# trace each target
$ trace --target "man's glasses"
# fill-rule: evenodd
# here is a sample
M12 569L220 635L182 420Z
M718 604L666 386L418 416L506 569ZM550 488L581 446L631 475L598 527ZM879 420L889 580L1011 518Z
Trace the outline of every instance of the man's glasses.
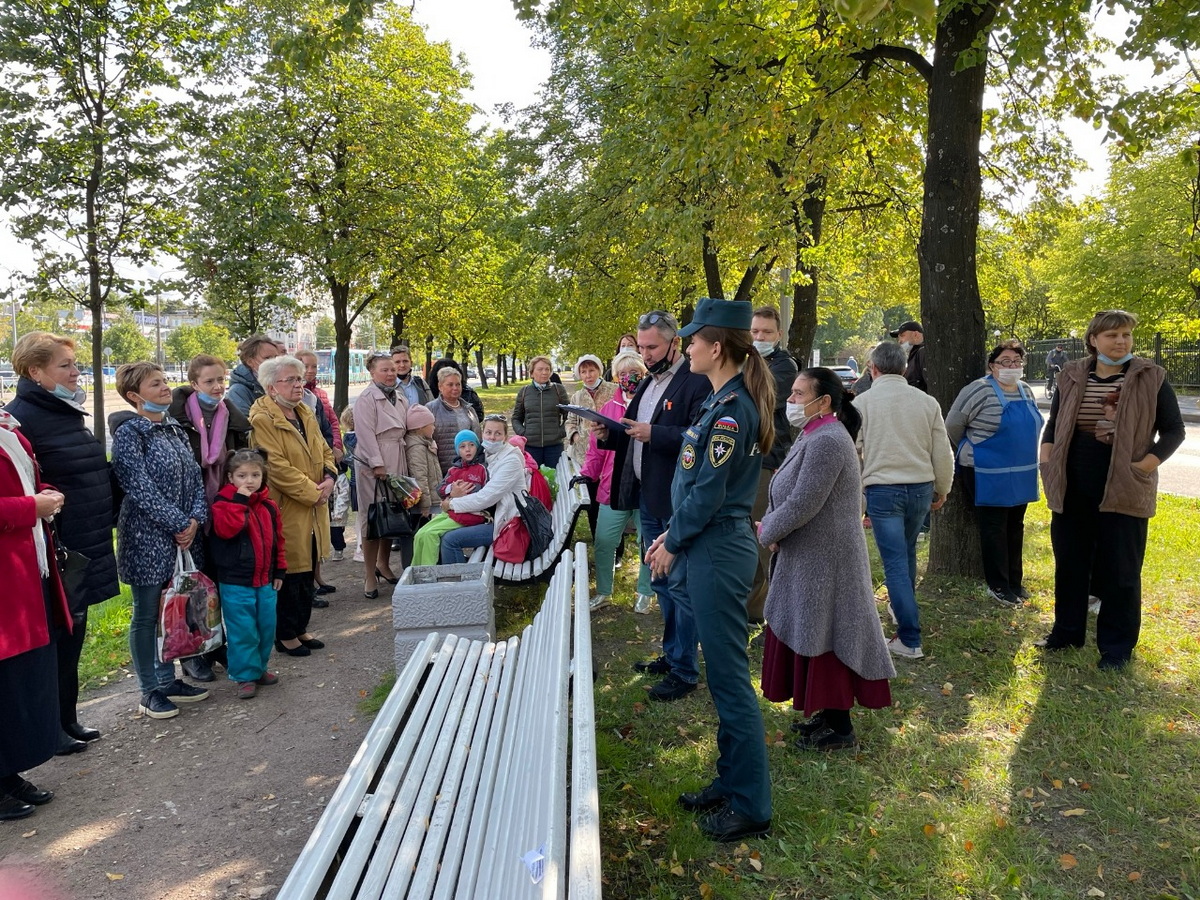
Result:
M505 415L496 413L492 413L485 416L483 420L485 422L493 421L507 423L507 419Z

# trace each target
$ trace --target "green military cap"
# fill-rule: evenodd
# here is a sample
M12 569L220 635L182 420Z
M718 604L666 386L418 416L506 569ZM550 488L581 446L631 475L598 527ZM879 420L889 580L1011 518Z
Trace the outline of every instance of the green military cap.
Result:
M710 298L703 298L698 303L690 323L678 332L680 336L686 337L693 334L703 327L709 326L734 329L749 330L751 326L752 314L752 304L748 301L732 301Z

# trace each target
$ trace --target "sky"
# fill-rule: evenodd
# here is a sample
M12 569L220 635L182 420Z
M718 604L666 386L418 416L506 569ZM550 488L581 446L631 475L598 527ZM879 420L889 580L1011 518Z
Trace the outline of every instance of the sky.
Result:
M431 40L449 42L453 49L464 56L473 80L468 99L478 107L484 120L499 123L495 110L498 105L509 103L519 108L536 102L539 87L548 75L550 63L547 52L532 45L531 32L517 19L511 0L414 0L414 17L426 27ZM1100 192L1107 172L1106 152L1098 133L1085 123L1073 121L1065 125L1076 148L1092 168L1076 178L1076 198ZM32 270L32 258L29 250L11 235L0 213L0 291L4 290L8 270ZM1105 36L1118 39L1124 28L1113 17L1100 15L1097 22Z

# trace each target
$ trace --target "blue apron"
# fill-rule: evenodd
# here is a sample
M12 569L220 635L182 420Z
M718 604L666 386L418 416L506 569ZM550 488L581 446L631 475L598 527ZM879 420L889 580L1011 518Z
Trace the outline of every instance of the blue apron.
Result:
M1018 385L1019 398L1009 398L990 374L985 380L989 382L1002 406L1000 426L995 434L977 443L972 443L975 467L975 506L1010 507L1036 501L1038 497L1038 440L1043 422L1043 418L1031 393L1022 385Z

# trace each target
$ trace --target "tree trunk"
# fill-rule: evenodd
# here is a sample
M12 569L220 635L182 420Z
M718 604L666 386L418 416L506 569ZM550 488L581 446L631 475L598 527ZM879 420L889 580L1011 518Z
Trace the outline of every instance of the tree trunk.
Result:
M93 378L98 371L101 375L99 390L93 387L93 433L101 446L106 446L106 422L104 397L103 364L104 297L101 287L101 265L99 248L97 212L98 194L104 168L104 136L108 132L101 112L91 133L92 149L92 163L85 187L86 244L88 284L88 303L92 318L92 364Z
M482 389L487 389L489 386L485 368L483 348L482 343L475 351L476 366L478 371Z
M819 267L814 263L805 261L805 251L820 245L826 201L824 194L825 176L817 175L807 183L804 199L798 204L793 201L793 226L795 230L796 270L808 283L793 283L792 313L787 342L788 349L796 356L800 369L806 368L811 355L817 324L817 303L819 292Z
M979 156L987 58L968 68L958 68L959 55L987 46L987 35L996 12L994 0L982 6L963 5L941 20L937 29L930 91L922 227L918 250L921 281L921 310L926 339L926 363L930 392L947 411L962 386L983 375L984 319L977 281L977 236L981 189ZM958 493L952 492L948 502L932 521L929 573L976 577L983 573L973 511L967 508Z
M333 405L338 410L344 410L349 403L348 389L349 385L349 350L352 346L352 325L348 315L350 291L349 284L341 282L334 277L327 275L327 281L333 306L336 347L334 358L334 392Z
M405 307L400 307L393 310L392 319L392 337L390 347L407 344L404 339L406 314L407 311Z
M433 361L432 357L434 341L434 335L428 333L425 339L425 372L428 373L432 367Z
M712 241L711 233L714 226L711 221L704 224L702 239L702 261L708 297L716 299L724 299L717 248Z

